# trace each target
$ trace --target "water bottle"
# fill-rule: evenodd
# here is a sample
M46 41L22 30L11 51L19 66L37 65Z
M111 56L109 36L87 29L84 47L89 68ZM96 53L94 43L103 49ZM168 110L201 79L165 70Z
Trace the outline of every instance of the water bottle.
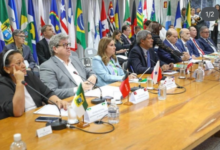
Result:
M160 85L158 89L158 99L161 100L165 100L166 98L167 93L166 89L167 91L165 84L164 86L164 81L162 81L164 80L160 81Z
M111 104L108 109L108 122L112 124L117 124L119 121L119 109L117 105L116 104L115 99L112 99L111 102Z
M197 71L196 72L196 82L202 82L204 77L203 71L201 67L198 67Z
M26 145L21 139L21 134L17 133L18 134L14 134L14 142L11 144L10 149L11 150L26 150L27 148L26 149Z

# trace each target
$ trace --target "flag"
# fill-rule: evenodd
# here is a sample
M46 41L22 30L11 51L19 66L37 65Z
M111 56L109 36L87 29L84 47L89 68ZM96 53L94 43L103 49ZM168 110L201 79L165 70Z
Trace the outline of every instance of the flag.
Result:
M189 28L191 25L191 11L190 2L189 0L187 7L186 16L187 18L184 24L184 28Z
M60 13L60 19L61 29L62 33L64 33L68 35L68 30L66 17L65 2L64 0L61 0Z
M115 29L115 23L114 14L112 1L110 1L109 6L108 14L107 18L108 16L107 20L109 24L109 28L110 30L109 35L112 36Z
M124 14L124 19L123 22L124 20L123 25L131 25L130 11L129 5L129 1L127 0L125 0L125 14L124 12L125 16Z
M143 22L146 22L148 17L147 8L147 1L145 0L144 1L143 14Z
M1 30L0 34L3 34L0 36L3 36L0 40L4 40L4 43L7 44L12 43L13 41L11 30L10 26L10 22L7 12L6 3L5 5L5 0L0 0L0 24Z
M102 35L101 28L102 30L101 26L100 13L99 9L98 0L96 0L95 3L95 35L94 39L95 37L94 43L94 47L97 51L98 49L99 42L102 37Z
M174 27L178 33L179 36L179 33L182 27L181 18L180 2L181 1L178 1L176 13L174 25Z
M51 24L56 34L60 33L61 32L59 19L58 14L56 0L52 0L51 5L51 7L49 17L49 24Z
M157 66L155 66L153 71L151 75L151 77L153 80L154 84L158 83L162 78L162 72L160 67L160 63L158 60L156 65Z
M28 27L28 45L31 49L33 56L34 59L37 64L38 64L38 60L36 48L36 43L39 41L37 29L36 26L37 28L36 24L34 10L32 0L28 0L28 24L29 22Z
M86 48L86 44L85 31L83 19L83 13L81 5L81 0L77 0L77 3L75 15L75 21L74 21L76 28L76 35L77 43L79 43L84 49Z
M150 20L152 21L156 21L155 7L155 5L154 0L153 0L152 7L151 16Z
M190 60L186 68L185 72L189 74L189 71L190 67L194 66L193 65L193 62L191 61Z
M17 29L19 29L19 25L18 20L16 7L15 2L14 0L8 0L8 10L10 18L10 20L11 28L12 32Z
M38 20L40 24L40 27L43 27L45 25L44 16L44 10L43 12L44 9L42 4L42 0L38 0L38 7L39 5L38 9L39 7L38 13L39 11L39 16ZM41 31L39 28L40 34L40 39L44 38L42 36L42 35Z
M123 97L124 98L129 95L130 90L130 86L129 81L128 74L126 74L123 81L122 82L120 86L121 87L119 87Z
M135 25L136 27L137 25L137 20L136 11L136 7L135 0L133 2L132 10L131 21L131 36L135 35L134 34Z
M115 13L115 25L116 29L120 29L121 28L120 25L120 20L119 15L120 17L119 12L119 7L118 0L117 0L116 4Z
M26 38L25 39L25 43L23 44L28 45L32 50L32 45L30 44L29 46L28 43L31 43L31 39L28 37L28 29L29 31L28 26L29 28L28 23L27 14L26 9L26 5L25 0L22 0L22 6L21 10L20 25L21 29L25 34Z
M139 2L137 13L137 25L143 29L143 15L142 4L141 0Z
M105 6L104 0L102 0L101 16L102 31L102 37L108 36L107 35L108 31L109 33L109 28L106 15Z
M84 92L82 87L82 83L80 83L79 88L78 86L77 92L76 92L73 100L71 105L72 105L76 113L79 118L83 116L84 115L86 110L88 107L88 105L86 99L84 95Z
M92 10L93 6L92 0L90 0L88 8L88 47L90 48L94 48L94 40L95 32L94 19L93 8Z
M69 0L68 13L68 24L69 38L71 44L70 48L72 51L76 51L77 49L76 37L74 36L76 36L75 33L74 21L73 17L73 13L71 4L71 0Z
M170 25L171 25L171 7L170 0L168 3L167 14L166 18L165 29L168 30Z
M1 21L0 24L0 54L3 49L5 45L4 39L3 36L1 29Z

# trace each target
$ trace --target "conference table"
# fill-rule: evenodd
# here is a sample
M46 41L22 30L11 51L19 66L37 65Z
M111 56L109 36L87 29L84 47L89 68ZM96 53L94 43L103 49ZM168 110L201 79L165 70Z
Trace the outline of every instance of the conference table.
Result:
M131 106L119 105L120 115L120 122L114 125L115 129L113 132L105 134L92 134L81 131L77 129L71 129L67 128L62 130L54 130L53 133L40 138L36 137L36 130L40 128L45 127L45 123L35 122L35 120L39 115L33 114L37 109L24 113L24 115L20 117L11 117L1 120L0 121L0 149L9 149L10 145L13 141L13 134L17 133L21 133L22 139L26 144L28 149L35 150L40 149L51 149L56 150L65 149L78 149L82 150L89 149L131 149L140 150L144 149L149 150L188 150L192 149L220 130L220 90L219 71L211 70L213 71L205 71L205 77L203 82L195 82L195 80L183 79L179 79L177 74L175 75L175 79L179 86L183 86L186 90L184 93L175 95L167 95L166 100L160 101L158 98L157 94L149 93L149 99ZM92 123L85 130L98 132L111 130L111 126L103 124L99 125ZM184 90L176 88L167 92L170 93L182 92ZM88 106L93 106L90 101L93 97L87 97ZM120 86L121 82L117 82L110 85L114 86ZM138 83L130 83L131 87L136 86ZM71 97L64 100L70 101L74 98ZM108 121L107 116L102 121ZM145 82L142 86L147 86ZM193 65L194 68L198 66ZM125 102L127 98L122 101ZM63 119L67 119L65 116Z

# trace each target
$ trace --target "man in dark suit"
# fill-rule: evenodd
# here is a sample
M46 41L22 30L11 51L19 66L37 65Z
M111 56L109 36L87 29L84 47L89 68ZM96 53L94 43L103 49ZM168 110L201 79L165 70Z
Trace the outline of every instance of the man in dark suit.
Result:
M215 45L214 44L214 43L210 37L209 39L209 30L206 26L202 26L200 29L200 39L199 37L198 41L201 47L205 54L210 54L218 51L217 50L217 49Z
M189 26L190 36L190 40L187 41L187 44L189 48L190 50L191 48L192 54L193 55L196 57L199 57L205 54L201 47L199 43L195 38L197 35L197 31L195 27L191 26L190 28Z
M136 35L141 29L141 27L139 26L135 26L135 30L134 33L135 33L130 39L131 42L134 43L136 39Z
M43 39L39 41L36 45L37 53L39 61L39 64L41 64L47 60L51 57L51 51L50 51L48 43L51 37L55 34L51 25L46 25L42 27L41 32L44 37Z
M178 34L176 30L174 29L169 29L166 34L166 39L164 40L164 44L169 47L174 51L178 51L182 53L182 56L181 57L177 56L173 53L173 54L164 50L160 48L159 48L157 53L160 59L161 60L166 63L168 64L171 63L177 63L183 61L189 60L190 59L190 55L186 52L183 52L178 48L176 43L178 39Z
M137 45L134 46L131 51L129 57L128 64L128 68L130 72L134 72L133 71L138 74L142 74L143 73L150 67L150 69L145 73L152 73L153 70L158 60L158 58L154 51L153 46L153 41L152 36L150 32L146 30L142 30L138 32L136 37ZM165 71L173 68L173 64L168 65L161 61L160 60L160 65L163 71Z
M177 46L181 52L187 52L191 55L189 56L192 56L192 51L189 46L187 42L188 41L190 40L190 34L189 29L183 28L182 30L181 28L179 35L180 33L180 39L178 39L177 44ZM195 57L194 55L193 57Z
M122 30L121 41L125 44L130 44L131 46L132 43L130 39L129 40L129 36L131 32L130 26L126 25L124 25L123 27L122 25Z
M26 60L27 61L26 66L27 69L28 67L28 70L33 70L36 65L35 60L34 62L33 56L31 52L31 49L28 47L30 46L24 45L25 39L25 33L21 30L14 30L12 34L14 41L13 43L6 45L5 46L3 50L8 50L12 49L20 51L23 56L24 60Z

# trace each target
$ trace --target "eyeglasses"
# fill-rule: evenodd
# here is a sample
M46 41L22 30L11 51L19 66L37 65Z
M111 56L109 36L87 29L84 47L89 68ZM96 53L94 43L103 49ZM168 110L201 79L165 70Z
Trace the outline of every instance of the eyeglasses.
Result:
M201 32L204 33L210 33L208 32Z
M66 48L71 46L71 43L67 43L60 45L56 45L56 47L60 46L64 46L62 47Z
M22 38L25 38L27 36L23 35L14 35Z

